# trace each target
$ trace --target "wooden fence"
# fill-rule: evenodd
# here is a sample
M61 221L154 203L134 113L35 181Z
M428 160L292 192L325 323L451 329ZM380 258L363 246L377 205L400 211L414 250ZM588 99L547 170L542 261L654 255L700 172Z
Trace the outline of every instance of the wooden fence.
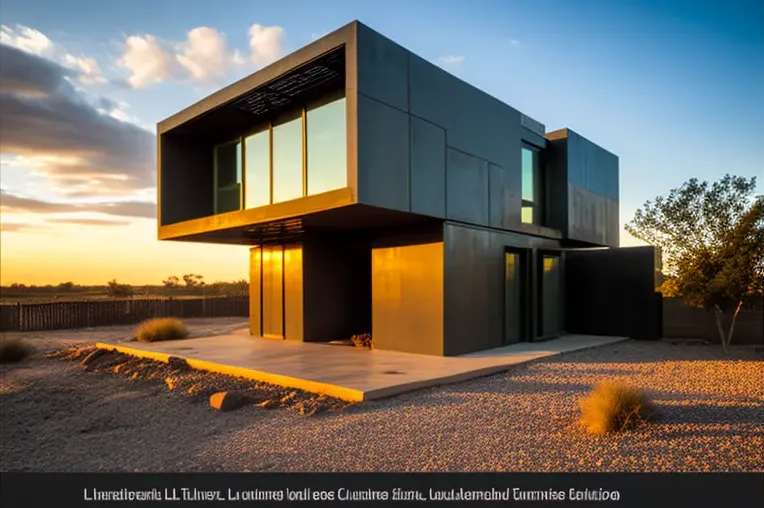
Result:
M678 298L663 298L663 337L675 339L700 339L719 344L720 341L714 315L703 310L687 306ZM764 344L764 301L760 300L755 304L741 310L738 316L731 344ZM724 330L728 330L732 317L727 313L722 320Z
M249 315L249 299L246 295L234 297L217 297L182 299L146 299L100 300L27 304L20 303L0 306L0 331L34 331L134 324L147 319L158 317L196 318L207 317L245 317Z

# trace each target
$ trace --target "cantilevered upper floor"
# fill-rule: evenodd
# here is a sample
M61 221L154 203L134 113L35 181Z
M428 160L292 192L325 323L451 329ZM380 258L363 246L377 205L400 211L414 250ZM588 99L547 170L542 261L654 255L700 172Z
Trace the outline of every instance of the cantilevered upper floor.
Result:
M353 22L210 96L158 124L158 190L159 238L208 242L254 244L285 241L312 232L371 230L427 221L449 221L572 241L584 245L618 246L618 157L567 129L547 134L542 124L428 62L358 22Z

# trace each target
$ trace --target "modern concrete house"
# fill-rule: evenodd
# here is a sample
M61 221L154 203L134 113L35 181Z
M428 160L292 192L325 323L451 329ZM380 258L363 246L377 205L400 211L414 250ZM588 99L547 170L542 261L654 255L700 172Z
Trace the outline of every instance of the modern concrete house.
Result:
M217 92L158 124L158 231L159 239L246 245L250 248L251 335L306 341L329 341L371 331L375 348L436 355L456 355L571 333L594 333L652 338L657 328L653 292L654 256L651 248L619 249L619 164L617 156L567 128L547 133L544 125L435 66L360 23L354 21L253 74Z

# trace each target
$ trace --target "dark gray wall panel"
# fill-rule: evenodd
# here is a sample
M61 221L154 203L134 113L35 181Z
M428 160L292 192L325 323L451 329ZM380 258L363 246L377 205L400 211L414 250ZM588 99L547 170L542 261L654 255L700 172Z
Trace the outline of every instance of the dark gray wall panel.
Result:
M410 110L413 115L423 118L443 127L447 132L447 145L520 173L519 141L520 137L520 112L419 57L412 54L410 58Z
M384 104L359 94L358 99L358 197L359 203L402 211L410 211L409 194L409 166L410 162L409 149L409 115Z
M512 192L516 178L513 177L508 170L495 164L489 163L489 192L490 214L490 226L502 229L510 229L516 227L520 220L520 209L517 205L518 202L516 193Z
M451 356L499 347L503 344L504 326L504 268L506 248L528 249L525 265L532 285L536 266L534 261L539 249L559 249L560 243L556 240L447 223L444 227L444 310L445 327L444 332L445 354ZM533 300L528 302L528 318L525 324L527 337L534 338L537 316L537 306Z
M450 148L447 148L447 218L453 220L480 225L489 225L489 215L488 162Z
M557 229L567 235L568 229L568 216L569 212L568 201L567 151L567 138L549 140L543 156L543 162L546 172L545 186L547 194L546 213L547 223L549 227Z
M413 212L440 218L446 218L446 135L444 129L433 124L415 117L411 117L411 211Z
M618 336L640 339L658 339L661 334L661 303L654 290L655 253L653 247L632 247L630 248L581 250L567 251L565 255L567 318L567 331L571 333Z
M409 52L394 42L363 25L358 25L358 58L357 62L358 74L358 91L363 94L376 99L403 111L408 111Z
M568 129L568 175L570 184L617 201L619 197L619 166L618 157L588 140L582 136Z
M375 348L423 354L443 355L443 242L432 243L375 247L372 252L372 323Z
M568 189L569 193L568 198L569 207L568 216L568 238L604 246L617 247L619 242L618 227L618 206L617 202L585 189L576 186L570 185Z
M212 215L214 190L213 149L211 144L195 142L189 143L163 134L160 141L161 173L160 206L159 215L162 225L166 225Z

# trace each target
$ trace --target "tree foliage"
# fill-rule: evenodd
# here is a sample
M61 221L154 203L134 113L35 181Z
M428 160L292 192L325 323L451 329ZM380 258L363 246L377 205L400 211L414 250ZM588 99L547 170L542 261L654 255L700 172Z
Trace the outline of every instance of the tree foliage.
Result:
M682 297L686 303L715 313L722 343L725 348L731 340L737 315L746 299L761 296L764 288L764 196L754 196L756 179L727 175L713 184L693 178L678 188L671 190L668 196L649 201L636 212L631 222L626 225L627 231L633 236L662 249L666 292ZM728 333L722 331L721 316L726 313L734 313Z
M134 292L132 286L125 284L120 284L114 279L107 283L107 294L112 297L129 297L133 296Z

